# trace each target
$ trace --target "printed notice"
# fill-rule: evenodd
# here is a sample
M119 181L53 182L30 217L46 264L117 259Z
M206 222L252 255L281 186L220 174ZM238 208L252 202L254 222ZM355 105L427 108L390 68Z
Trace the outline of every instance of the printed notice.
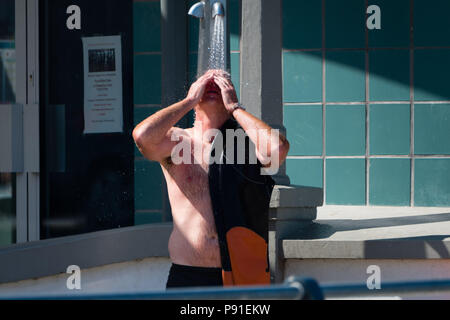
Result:
M84 78L84 134L110 133L123 132L123 108L122 85L122 59L121 36L107 36L105 37L90 37L82 38L83 44Z

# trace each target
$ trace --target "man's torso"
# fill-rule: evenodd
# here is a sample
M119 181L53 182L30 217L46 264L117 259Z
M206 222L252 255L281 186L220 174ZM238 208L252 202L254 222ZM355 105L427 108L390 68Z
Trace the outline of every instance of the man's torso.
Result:
M188 134L191 147L191 159L190 163L175 164L169 159L161 164L166 181L172 212L174 227L169 243L169 251L172 262L181 265L204 267L221 267L220 252L209 190L208 173L209 164L204 161L203 153L209 155L211 144L194 135L192 129L183 130ZM194 152L200 150L200 154Z

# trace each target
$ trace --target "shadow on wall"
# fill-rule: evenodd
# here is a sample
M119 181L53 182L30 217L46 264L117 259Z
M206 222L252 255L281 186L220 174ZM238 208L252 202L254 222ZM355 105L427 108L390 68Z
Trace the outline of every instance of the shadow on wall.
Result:
M447 238L450 238L450 234L446 235L423 236L402 238L392 238L380 240L364 241L364 257L372 259L379 257L385 259L420 259L429 258L430 249L440 258L445 259L450 259L450 254L449 250L443 241ZM380 246L380 242L384 242L384 245ZM398 254L400 250L402 254Z
M450 42L447 35L450 30L450 25L446 22L445 15L450 9L450 2L414 0L414 8L410 7L411 0L390 1L386 0L376 1L381 11L381 29L367 30L365 1L359 0L347 1L347 6L335 1L323 1L326 6L322 7L322 1L310 1L284 0L283 5L283 34L285 86L284 102L322 102L322 48L325 47L326 69L325 89L327 102L365 102L365 82L366 66L369 73L369 101L410 101L411 76L413 76L415 100L425 101L432 100L450 100L450 92L446 83L446 77L450 69ZM368 65L365 59L365 49L368 45L369 50ZM412 62L410 48L415 48ZM414 26L411 26L410 16L414 17ZM412 63L414 74L410 74Z
M352 231L386 227L401 226L414 225L450 221L450 213L442 213L438 214L433 214L387 218L365 219L360 219L356 220L350 219L331 219L316 221L310 223L300 230L302 240L316 240L329 238L334 234L338 232ZM449 233L446 237L450 237Z
M450 213L435 214L387 218L371 219L360 219L356 220L348 219L341 219L314 221L308 223L296 232L296 236L291 236L285 240L293 239L308 240L323 240L329 238L336 233L340 232L399 226L410 226L431 223L445 222L450 221ZM450 232L449 234L433 235L427 235L412 237L386 238L373 240L364 240L364 257L370 259L414 259L429 258L432 250L435 256L442 258L450 258L450 253L448 248L443 241L450 238ZM342 240L339 242L350 242L354 243L355 240Z
M361 50L338 51L325 52L325 81L322 83L322 53L315 51L284 51L284 103L312 103L323 102L322 95L323 84L325 84L325 102L329 103L338 102L358 102L365 103L366 99L366 72L365 53ZM370 50L368 71L369 77L369 94L367 101L373 103L391 101L409 103L411 99L410 94L411 81L410 60L410 50ZM415 101L450 101L450 92L446 83L446 77L450 71L450 49L415 50L414 75L414 83L413 88Z

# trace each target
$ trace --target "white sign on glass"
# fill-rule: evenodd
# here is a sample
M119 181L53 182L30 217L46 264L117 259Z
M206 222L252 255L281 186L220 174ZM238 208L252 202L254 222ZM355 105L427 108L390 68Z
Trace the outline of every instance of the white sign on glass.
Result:
M123 107L122 84L122 57L121 36L106 36L104 37L90 37L82 38L83 44L84 78L84 133L86 134L123 132Z

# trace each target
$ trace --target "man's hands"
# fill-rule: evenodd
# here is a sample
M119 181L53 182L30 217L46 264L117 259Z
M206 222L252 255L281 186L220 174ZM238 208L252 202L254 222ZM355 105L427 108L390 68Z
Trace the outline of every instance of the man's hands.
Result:
M230 76L227 72L220 70L215 70L214 76L214 80L221 90L222 97L224 105L227 111L231 113L234 107L238 102L237 94L233 84Z
M214 74L215 70L209 70L194 83L191 86L187 96L187 99L191 101L193 105L194 106L198 104L201 100L202 99L205 92L206 86L208 82L214 79Z
M231 113L235 104L239 102L237 97L237 93L231 80L230 74L222 70L208 70L204 75L199 78L196 82L192 84L188 93L187 98L194 106L201 102L203 96L208 83L213 80L217 84L221 91L222 98L225 109Z

